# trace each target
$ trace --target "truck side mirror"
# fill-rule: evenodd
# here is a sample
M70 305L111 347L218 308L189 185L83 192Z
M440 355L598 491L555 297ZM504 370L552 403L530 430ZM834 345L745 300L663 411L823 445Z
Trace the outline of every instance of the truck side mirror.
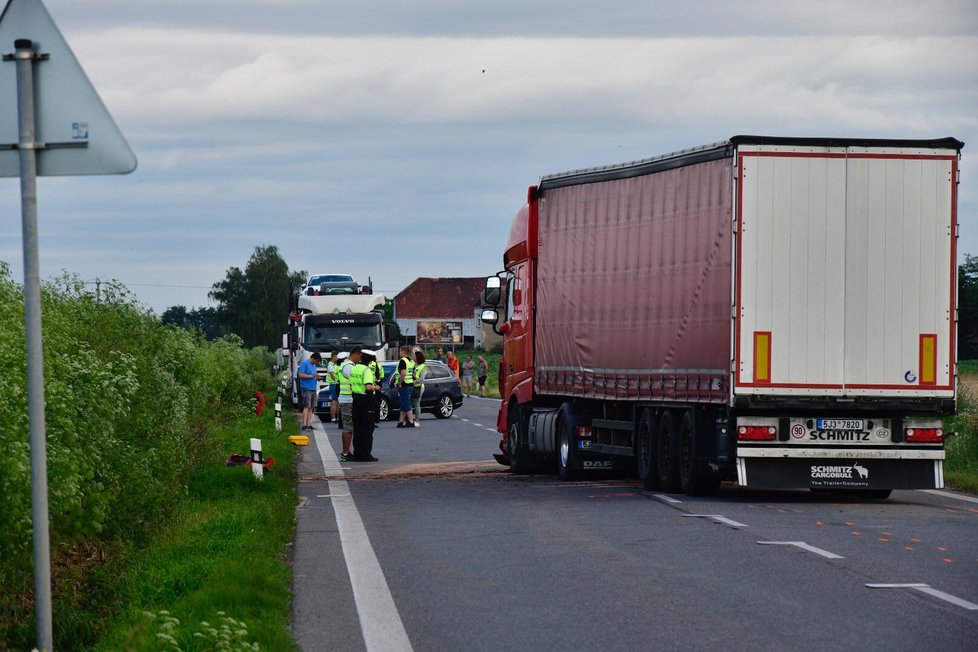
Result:
M497 276L492 276L487 278L483 298L486 305L498 306L500 301L501 279ZM484 317L482 321L486 321Z
M494 326L498 323L498 314L496 310L487 310L482 311L481 319L483 323L491 324Z
M298 327L293 326L290 330L289 339L289 349L294 352L298 351L299 347L298 338Z

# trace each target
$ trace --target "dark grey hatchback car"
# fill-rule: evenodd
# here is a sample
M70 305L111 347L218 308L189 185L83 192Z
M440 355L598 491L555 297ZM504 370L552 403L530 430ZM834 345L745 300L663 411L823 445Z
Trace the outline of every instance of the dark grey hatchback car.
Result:
M445 364L435 361L428 361L426 364L427 370L421 402L422 413L431 413L440 419L450 418L463 402L463 395L459 379L453 375ZM395 419L399 413L398 389L395 385L397 362L384 362L383 367L386 374L378 409L380 420Z

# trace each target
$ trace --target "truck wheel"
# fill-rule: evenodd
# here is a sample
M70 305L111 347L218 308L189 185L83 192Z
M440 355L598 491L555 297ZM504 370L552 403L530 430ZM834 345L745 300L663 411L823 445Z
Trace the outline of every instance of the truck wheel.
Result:
M531 468L526 439L526 419L522 417L523 411L517 403L512 403L508 411L508 431L507 450L509 458L511 472L515 474L525 474L530 472Z
M386 397L381 396L378 403L378 417L380 421L387 421L390 417L390 405Z
M570 424L569 420L561 415L558 416L557 451L557 466L558 474L561 479L566 481L575 480L579 473L575 467L576 463L576 451L574 445L574 436L573 428Z
M658 489L658 477L655 464L654 445L655 419L651 409L646 408L642 411L638 425L635 455L638 475L641 482L646 489Z
M678 434L673 415L670 411L664 411L659 419L658 427L656 431L655 456L657 474L660 487L664 492L677 493L680 489L678 469L679 464L678 445Z
M679 478L682 489L687 495L694 496L715 495L719 487L719 473L708 473L697 464L698 447L696 423L692 410L687 410L684 415L679 430Z

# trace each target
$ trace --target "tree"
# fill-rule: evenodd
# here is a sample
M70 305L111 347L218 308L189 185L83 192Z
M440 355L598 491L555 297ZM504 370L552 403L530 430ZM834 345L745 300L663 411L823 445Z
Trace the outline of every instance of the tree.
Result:
M227 270L225 279L213 285L208 296L218 302L216 314L221 325L241 337L246 346L263 346L273 349L279 346L282 334L286 327L291 295L305 279L305 271L291 272L275 245L256 246L244 270L234 266Z
M189 330L199 330L207 340L214 340L230 332L226 326L222 324L217 310L213 308L196 308L188 312L184 305L175 305L167 308L160 318L161 323L172 325Z
M959 266L958 285L958 358L963 359L973 359L978 358L978 257L965 254L965 261Z
M181 328L190 328L189 314L185 306L181 305L175 305L167 308L163 313L160 319L161 323L166 324L171 324Z

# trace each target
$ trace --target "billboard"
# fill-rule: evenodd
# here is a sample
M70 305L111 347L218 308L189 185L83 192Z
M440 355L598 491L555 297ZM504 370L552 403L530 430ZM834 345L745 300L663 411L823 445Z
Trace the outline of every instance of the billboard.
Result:
M462 344L464 341L462 328L463 324L462 321L417 321L416 342L421 343L444 344Z

